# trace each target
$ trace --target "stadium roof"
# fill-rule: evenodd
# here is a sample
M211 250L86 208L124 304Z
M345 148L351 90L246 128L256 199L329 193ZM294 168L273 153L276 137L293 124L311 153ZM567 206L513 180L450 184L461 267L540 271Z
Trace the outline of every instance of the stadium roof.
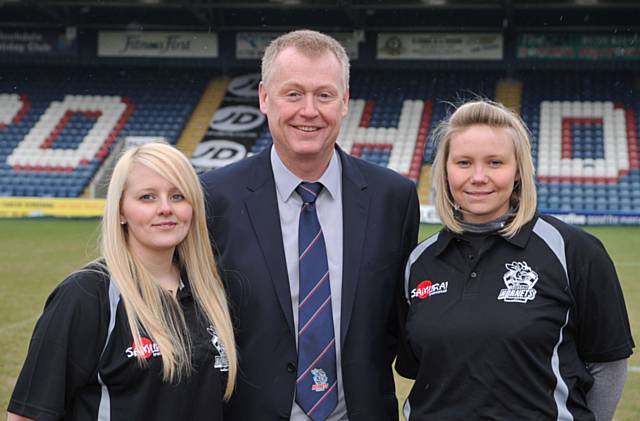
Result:
M29 0L0 0L0 27L74 26L103 29L123 29L132 25L146 29L203 28L217 30L285 30L295 26L305 26L320 29L334 29L351 28L367 30L478 30L528 29L536 26L552 29L592 28L638 30L640 23L636 18L638 7L638 0L265 0Z

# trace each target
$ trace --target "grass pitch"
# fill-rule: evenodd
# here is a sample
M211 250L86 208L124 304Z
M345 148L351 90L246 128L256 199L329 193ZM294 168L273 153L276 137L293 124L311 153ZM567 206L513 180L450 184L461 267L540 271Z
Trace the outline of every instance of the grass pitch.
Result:
M24 360L34 324L42 309L46 298L53 289L67 274L81 267L97 255L98 220L0 220L0 331L0 409L5 410L17 376ZM638 276L640 269L640 227L595 227L587 229L603 241L616 265L624 292L634 338L640 342L640 280ZM616 421L628 421L640 419L640 355L637 351L630 359L630 371L623 395L615 417ZM398 377L398 398L403 403L411 386L411 381ZM438 230L439 226L421 226L420 239Z

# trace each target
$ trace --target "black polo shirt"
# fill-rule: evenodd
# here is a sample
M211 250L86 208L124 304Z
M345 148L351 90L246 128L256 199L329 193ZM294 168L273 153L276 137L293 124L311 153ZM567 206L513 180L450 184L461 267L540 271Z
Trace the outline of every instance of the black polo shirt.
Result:
M507 420L593 420L594 416L586 406L585 396L594 381L585 367L585 362L607 362L629 357L634 346L622 293L613 263L599 240L579 229L547 216L537 216L510 239L495 235L480 241L467 242L469 235L458 236L445 229L421 243L412 253L407 266L406 292L410 305L406 326L409 349L399 355L396 368L403 376L417 378L404 408L410 420L457 420L480 419Z
M153 341L146 336L142 350L135 349L123 305L117 288L107 275L98 271L84 270L73 274L60 284L47 300L43 313L36 325L27 356L8 407L8 411L41 421L54 420L94 421L119 420L222 420L222 398L226 381L224 350L221 356L216 347L221 347L212 329L208 327L196 310L188 281L183 274L183 286L177 294L192 340L192 375L176 383L163 383L161 352ZM138 353L144 354L146 364L141 365L136 357Z

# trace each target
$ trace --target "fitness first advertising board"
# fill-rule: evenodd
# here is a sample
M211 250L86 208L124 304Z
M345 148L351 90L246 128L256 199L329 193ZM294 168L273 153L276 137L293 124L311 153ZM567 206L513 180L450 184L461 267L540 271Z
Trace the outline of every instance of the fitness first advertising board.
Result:
M97 56L102 57L138 57L161 58L218 58L218 38L216 33L204 32L177 32L155 31L134 32L124 31L99 31L98 36Z
M224 98L220 106L211 119L207 130L203 138L192 155L191 160L196 171L201 172L215 168L219 168L247 157L256 141L266 126L266 117L259 109L258 95L259 73L252 73L235 77L230 81Z

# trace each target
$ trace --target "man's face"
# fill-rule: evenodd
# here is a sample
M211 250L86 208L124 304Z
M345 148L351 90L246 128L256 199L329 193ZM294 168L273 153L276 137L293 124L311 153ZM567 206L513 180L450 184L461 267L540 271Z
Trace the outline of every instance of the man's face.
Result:
M275 59L267 84L261 83L259 89L260 109L267 117L275 148L283 162L290 168L301 162L317 162L325 165L329 162L339 131L342 120L348 110L348 93L345 89L342 70L336 57L330 52L311 58L300 52L294 46L283 50Z

